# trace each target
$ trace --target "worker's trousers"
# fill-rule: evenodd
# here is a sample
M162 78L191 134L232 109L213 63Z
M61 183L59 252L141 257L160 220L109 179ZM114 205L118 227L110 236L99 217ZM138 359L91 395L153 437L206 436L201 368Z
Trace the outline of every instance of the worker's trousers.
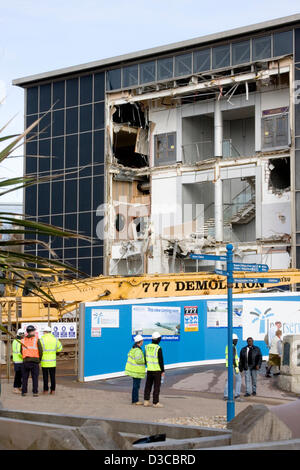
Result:
M14 371L15 373L14 378L14 382L13 387L16 388L20 389L22 385L22 377L23 363L14 363Z
M155 404L159 402L159 397L161 381L161 371L148 371L147 374L146 382L144 392L144 399L145 401L149 401L152 388L153 384L154 385L153 394L153 404Z
M141 378L134 378L133 376L133 380L132 397L132 403L135 403L139 401L139 392L141 380Z
M43 391L48 391L49 389L49 375L50 377L50 389L51 391L55 391L56 385L56 367L42 367L43 379Z
M240 395L242 381L240 372L236 372L234 367L233 370L233 375L235 378L235 397L239 397ZM224 392L224 397L227 398L228 398L228 378L226 381ZM227 373L227 370L226 371Z
M32 387L33 394L37 394L38 392L38 385L39 367L39 363L35 362L24 362L23 365L22 386L22 394L27 392L29 375L31 374L32 379L32 383L33 389Z

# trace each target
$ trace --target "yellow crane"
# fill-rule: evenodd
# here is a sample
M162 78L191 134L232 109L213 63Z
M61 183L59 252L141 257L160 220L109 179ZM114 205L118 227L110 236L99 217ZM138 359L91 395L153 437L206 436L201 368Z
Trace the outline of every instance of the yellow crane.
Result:
M40 285L56 300L57 306L34 294L25 295L26 285L21 284L16 287L9 286L5 288L4 296L0 298L2 324L10 323L13 325L20 322L57 321L74 314L79 303L103 300L148 299L154 298L194 296L205 295L227 295L227 280L225 276L220 275L209 272L200 272L198 273L154 274L147 274L139 276L105 276L67 281L62 281L57 278L51 280L46 274ZM236 282L233 287L233 294L258 292L265 288L275 287L300 283L300 270L292 269L285 270L274 270L264 273L235 272L233 277L238 278L279 278L279 282L275 284L254 283L250 282L246 284Z

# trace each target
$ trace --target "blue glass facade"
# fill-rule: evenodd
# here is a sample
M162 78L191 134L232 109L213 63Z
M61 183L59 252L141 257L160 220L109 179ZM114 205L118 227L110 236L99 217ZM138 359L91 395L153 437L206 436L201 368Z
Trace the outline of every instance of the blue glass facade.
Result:
M62 79L45 84L36 84L26 90L26 127L42 116L38 128L32 131L26 144L26 174L34 174L39 181L37 185L27 188L25 192L25 212L28 218L74 231L91 237L92 241L43 237L43 241L49 244L61 260L72 265L89 276L96 276L103 273L103 241L96 237L96 227L100 219L96 214L96 209L104 203L104 112L105 86L104 71L78 77ZM49 257L49 251L41 245L36 251L32 245L26 251L41 256Z

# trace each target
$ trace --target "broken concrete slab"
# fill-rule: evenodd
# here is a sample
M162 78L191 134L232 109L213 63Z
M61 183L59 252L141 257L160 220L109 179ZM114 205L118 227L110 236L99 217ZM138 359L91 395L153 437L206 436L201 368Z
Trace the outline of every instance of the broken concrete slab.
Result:
M73 429L57 429L55 430L47 430L42 433L26 450L88 450L82 443L76 434Z
M259 443L263 442L287 440L292 438L292 432L283 421L282 421L264 405L251 405L237 415L233 420L228 423L227 427L232 430L232 435L231 444L234 445L245 443Z
M105 421L95 420L86 420L81 427L76 429L76 434L87 449L94 450L131 450L132 448L131 444L127 440L126 438L117 431L113 429L111 425Z

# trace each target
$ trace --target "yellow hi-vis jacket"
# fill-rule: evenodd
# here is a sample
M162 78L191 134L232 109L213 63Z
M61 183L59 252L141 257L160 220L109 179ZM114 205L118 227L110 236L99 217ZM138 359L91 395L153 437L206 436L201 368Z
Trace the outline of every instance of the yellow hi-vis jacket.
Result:
M15 339L14 340L12 344L12 348L13 362L17 364L19 363L23 363L23 358L21 350L21 343Z
M140 347L134 347L136 348L131 348L131 349L128 354L128 357L127 362L125 368L125 374L134 378L141 378L141 379L145 377L145 360L143 352Z
M145 346L145 352L147 368L148 371L161 371L158 358L158 352L160 348L159 344L154 344L152 343Z
M239 373L239 358L237 354L237 350L235 349L236 350L236 354L234 360L234 364L235 372L238 373ZM225 349L226 366L227 368L228 366L228 344Z
M40 340L42 346L43 352L41 360L41 367L56 367L56 353L62 351L62 345L60 341L52 334L50 333L45 333Z

